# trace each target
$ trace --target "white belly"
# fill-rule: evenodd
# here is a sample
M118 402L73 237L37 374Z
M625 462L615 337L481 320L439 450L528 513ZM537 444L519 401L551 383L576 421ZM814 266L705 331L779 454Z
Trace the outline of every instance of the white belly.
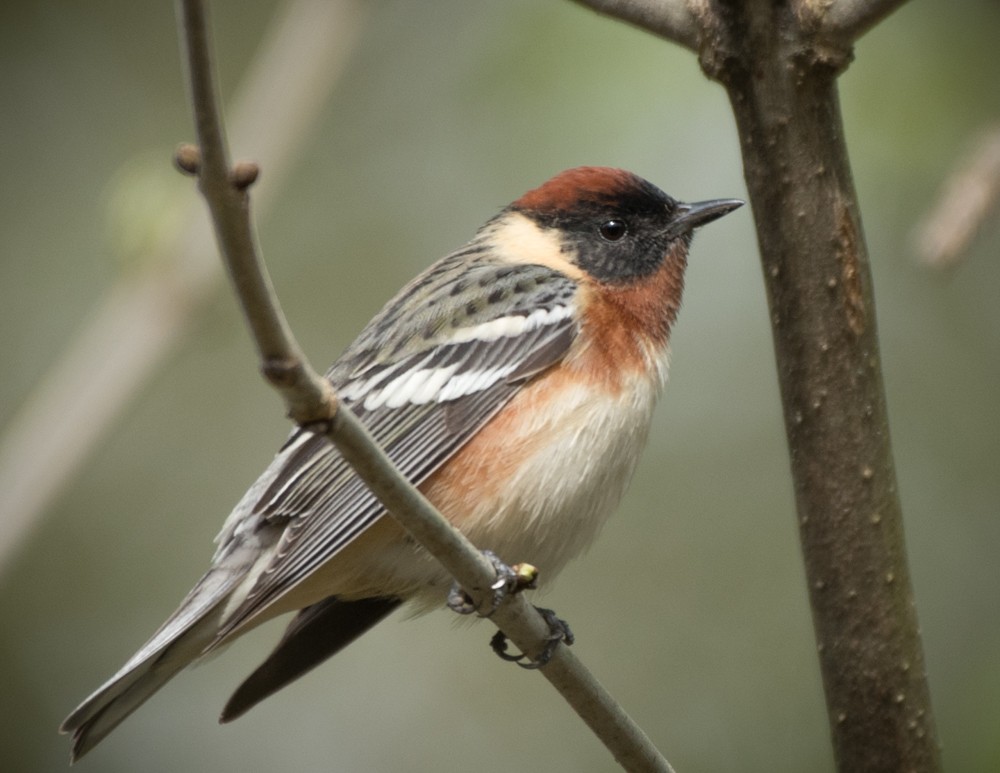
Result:
M522 464L509 483L505 496L478 503L463 523L463 530L476 545L494 550L505 562L528 562L540 568L543 579L552 577L572 558L589 545L619 503L647 439L651 416L659 389L644 378L638 388L624 390L619 396L580 387L566 394L565 400L524 430L549 436L549 441Z
M448 463L446 478L433 479L421 487L425 494L479 549L492 551L508 564L525 562L538 567L543 585L592 542L621 499L647 439L652 413L666 375L665 355L651 373L618 374L620 390L576 385L556 391L560 399L544 401L544 409L506 411L503 426L487 426L470 443L476 452L463 454L464 464ZM335 594L347 598L392 595L415 601L418 612L440 605L453 581L436 560L404 535L388 515L316 573L323 576L319 596Z
M539 568L541 583L554 577L571 559L591 544L623 495L647 438L651 418L666 369L665 364L652 378L638 374L616 395L602 389L579 387L562 391L561 399L547 411L531 411L514 427L508 427L492 450L497 459L522 442L538 446L505 477L507 482L495 493L478 496L478 486L466 491L464 496L449 499L432 489L425 492L479 549L490 549L508 564L526 562ZM412 545L398 543L378 556L377 566L368 566L368 578L378 577L377 586L394 588L402 597L416 599L419 609L439 605L452 581L435 560Z

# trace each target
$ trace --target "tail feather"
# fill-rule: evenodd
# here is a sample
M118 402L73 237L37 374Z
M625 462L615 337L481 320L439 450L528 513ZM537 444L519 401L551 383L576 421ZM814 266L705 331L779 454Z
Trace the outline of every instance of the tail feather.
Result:
M214 641L230 594L242 577L228 573L210 572L191 591L177 610L136 654L112 677L93 693L65 719L59 732L73 734L71 761L76 762L156 692L179 671L202 655L206 647Z
M331 597L304 609L292 620L273 652L239 687L227 703L220 717L220 722L228 722L240 716L259 702L319 665L383 619L403 603L400 598L388 597L344 601Z

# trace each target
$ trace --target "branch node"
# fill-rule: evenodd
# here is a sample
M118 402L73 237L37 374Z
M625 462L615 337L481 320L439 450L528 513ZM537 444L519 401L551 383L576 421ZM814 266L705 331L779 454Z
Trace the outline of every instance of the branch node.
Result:
M329 435L333 430L334 416L327 418L312 420L299 423L298 426L316 435ZM336 408L336 403L334 403L334 413Z
M182 143L176 148L173 159L178 170L187 175L195 176L199 174L201 165L201 153L199 147L190 143Z
M277 387L293 387L298 381L302 363L296 358L274 357L268 357L263 359L260 369L263 376L269 383Z
M234 187L241 191L245 190L255 182L259 176L260 172L260 167L256 162L241 161L234 164L229 173L229 178Z

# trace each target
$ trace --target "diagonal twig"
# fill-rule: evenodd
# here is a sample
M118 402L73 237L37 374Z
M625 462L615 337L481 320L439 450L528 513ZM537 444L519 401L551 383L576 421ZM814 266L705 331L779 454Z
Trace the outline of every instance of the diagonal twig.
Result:
M690 7L692 0L573 0L579 4L590 8L596 12L623 21L677 43L694 51L698 51L699 33L695 16Z
M946 180L933 208L922 220L914 235L915 245L921 259L926 265L941 269L954 266L963 258L981 228L990 220L996 220L1000 211L1000 126L994 126L982 133L973 146L959 162Z
M845 42L852 42L858 39L882 20L906 2L906 0L832 0L804 0L804 5L810 8L811 13L822 20L821 24L823 32Z

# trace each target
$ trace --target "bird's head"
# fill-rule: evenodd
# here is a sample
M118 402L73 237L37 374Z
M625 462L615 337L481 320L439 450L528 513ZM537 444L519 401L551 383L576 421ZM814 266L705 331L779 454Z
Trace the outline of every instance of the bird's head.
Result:
M603 167L579 167L562 172L515 201L506 211L523 215L551 241L550 249L558 251L564 260L598 282L616 285L633 283L656 274L666 259L684 261L693 231L739 207L744 202L734 199L721 199L688 204L677 201L649 182L625 170Z

